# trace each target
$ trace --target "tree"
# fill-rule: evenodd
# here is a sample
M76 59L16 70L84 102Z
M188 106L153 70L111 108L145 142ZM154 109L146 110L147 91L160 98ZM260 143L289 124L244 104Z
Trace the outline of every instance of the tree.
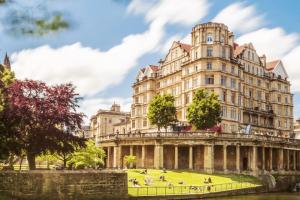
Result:
M193 125L198 129L207 129L212 127L221 121L221 107L219 99L218 101L218 96L214 93L209 93L205 90L201 89L199 89L194 94L192 103L188 106L187 113L187 119L189 123Z
M103 165L104 163L104 158L106 157L105 152L102 148L98 147L96 147L95 143L91 140L90 140L86 142L86 147L78 150L73 153L71 158L69 162L68 160L68 165L71 166L75 167L75 169L93 168L95 169Z
M176 109L174 105L175 98L172 95L168 94L157 94L152 100L149 105L149 110L147 114L147 116L151 124L155 125L158 127L158 131L160 131L160 128L163 127L167 130L167 128L172 122L176 122L177 120L176 113Z
M76 130L80 129L84 114L76 112L80 98L78 96L73 85L71 84L65 84L53 86L48 86L42 82L30 80L21 81L14 81L7 90L6 100L4 100L10 104L3 111L3 116L2 120L6 120L6 127L17 127L10 130L10 134L16 138L19 146L19 150L25 150L30 170L35 169L35 157L48 151L52 153L69 152L73 152L77 146L85 146L85 139L72 135Z
M13 72L6 66L4 66L0 64L0 160L5 160L12 156L12 154L16 153L17 151L17 146L16 142L15 137L11 132L11 131L14 127L14 123L10 122L4 114L4 109L7 108L8 104L5 100L6 100L5 93L6 95L6 91L9 87L15 80L15 76ZM7 123L11 124L8 128Z
M48 153L40 155L35 159L39 162L46 162L47 164L47 169L51 168L50 167L50 164L57 164L59 161L56 155L57 154L52 154L48 152Z
M127 167L128 168L135 163L136 163L136 156L130 155L126 155L125 157L124 155L124 160Z

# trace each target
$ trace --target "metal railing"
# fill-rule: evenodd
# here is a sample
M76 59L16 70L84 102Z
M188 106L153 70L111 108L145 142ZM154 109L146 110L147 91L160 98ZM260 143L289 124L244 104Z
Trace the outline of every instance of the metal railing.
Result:
M149 138L185 138L206 139L223 139L244 140L269 141L283 143L281 142L293 144L300 145L300 140L291 138L287 138L274 136L265 135L243 134L221 133L217 133L209 131L199 131L195 132L189 131L185 131L187 132L150 132L138 133L116 134L111 134L103 136L100 136L100 141L114 140L125 139Z
M176 195L187 195L204 194L208 193L221 192L233 190L240 190L251 189L261 187L261 185L256 184L248 182L232 182L234 183L214 184L210 184L198 186L194 185L185 186L155 187L128 187L128 191L129 195L134 196L157 196Z

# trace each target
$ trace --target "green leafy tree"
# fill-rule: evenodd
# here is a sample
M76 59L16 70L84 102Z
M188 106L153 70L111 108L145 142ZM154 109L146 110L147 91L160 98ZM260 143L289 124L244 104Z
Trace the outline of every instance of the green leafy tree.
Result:
M105 152L102 148L96 146L94 142L90 140L86 142L86 147L78 150L73 153L71 158L68 162L68 164L71 168L72 165L75 169L94 168L95 169L103 165L104 163L104 158L106 157Z
M126 155L125 157L124 155L124 160L127 167L127 168L131 168L129 167L132 166L135 162L136 164L136 156L130 155Z
M221 107L219 99L218 101L218 97L219 96L214 93L209 93L205 90L201 89L199 89L194 94L192 103L189 106L187 110L187 119L189 123L193 125L198 129L205 129L213 127L215 125L221 121Z
M160 131L160 128L163 127L166 129L172 122L176 122L177 120L176 113L176 109L174 105L175 98L172 95L168 94L157 94L152 100L149 105L149 110L147 114L147 116L149 120L152 125L156 125L158 127L158 131Z
M39 162L45 162L47 163L47 167L49 170L50 166L51 165L55 164L59 164L59 162L60 162L56 154L52 154L49 152L45 153L47 154L43 154L37 157L36 161Z
M7 162L7 160L11 160L11 159L17 151L16 136L11 134L12 130L16 127L14 123L5 116L5 112L4 111L8 106L8 102L7 102L5 97L6 95L6 91L9 87L15 80L15 76L13 72L11 71L9 67L0 64L0 158L3 162Z

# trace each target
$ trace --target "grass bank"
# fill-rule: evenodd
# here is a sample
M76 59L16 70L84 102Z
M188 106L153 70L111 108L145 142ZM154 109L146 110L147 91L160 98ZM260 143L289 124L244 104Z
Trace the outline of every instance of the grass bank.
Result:
M258 179L254 177L245 175L240 175L230 174L226 175L216 174L206 174L198 172L193 171L173 170L167 170L165 174L162 170L148 170L147 174L143 174L143 169L131 169L127 171L128 175L128 179L129 195L135 196L152 195L170 195L203 193L212 192L217 192L238 189L261 186L261 184ZM149 179L151 180L149 185L145 185L145 179ZM131 180L136 179L139 185L134 185ZM160 177L164 175L165 181L161 181ZM211 179L211 183L206 183L209 178Z

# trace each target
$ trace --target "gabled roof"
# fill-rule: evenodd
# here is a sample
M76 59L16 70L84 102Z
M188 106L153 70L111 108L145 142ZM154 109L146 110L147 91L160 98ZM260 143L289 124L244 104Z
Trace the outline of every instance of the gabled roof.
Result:
M255 51L255 49L252 43L244 44L240 46L236 43L234 43L234 57L236 57L241 54L243 53L246 48L249 48Z
M283 79L289 78L288 77L288 75L283 64L281 60L273 60L275 61L271 61L266 63L266 67L268 71L272 71L275 75L279 77L279 76Z
M243 53L246 48L246 44L244 44L240 46L236 43L235 42L234 56L235 57L236 57L242 53Z
M282 61L278 60L274 60L266 63L266 69L269 71L271 71Z
M154 65L149 65L150 68L154 71L158 71L159 69L159 67Z
M182 43L180 41L176 41L176 42L184 51L189 52L190 51L192 46L188 44Z

